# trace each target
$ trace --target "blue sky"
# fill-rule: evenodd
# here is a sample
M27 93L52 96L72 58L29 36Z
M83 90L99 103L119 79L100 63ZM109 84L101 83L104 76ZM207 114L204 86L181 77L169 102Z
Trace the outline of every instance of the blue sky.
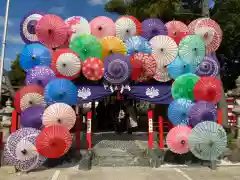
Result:
M103 15L112 18L114 21L119 15L109 13L104 11L104 4L109 0L49 0L11 0L10 4L9 15L8 32L5 58L4 63L4 67L6 70L10 70L11 61L15 60L16 54L23 49L24 43L21 39L19 34L20 24L21 19L27 14L32 11L42 11L44 12L58 15L65 19L71 16L82 16L91 21L94 17ZM1 45L2 43L2 37L3 31L6 1L0 1L0 27Z

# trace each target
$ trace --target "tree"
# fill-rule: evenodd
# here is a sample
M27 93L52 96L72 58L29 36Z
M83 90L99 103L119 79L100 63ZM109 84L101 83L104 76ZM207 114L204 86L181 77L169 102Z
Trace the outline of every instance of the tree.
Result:
M24 81L25 81L26 74L22 68L20 66L20 57L18 53L16 57L16 58L13 62L11 66L11 71L9 71L8 76L10 80L12 85L15 86L20 86L24 85Z

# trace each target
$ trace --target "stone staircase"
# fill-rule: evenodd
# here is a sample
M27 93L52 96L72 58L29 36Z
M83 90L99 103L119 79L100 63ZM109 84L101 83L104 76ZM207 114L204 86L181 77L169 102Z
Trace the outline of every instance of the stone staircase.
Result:
M149 158L146 154L147 145L145 148L145 143L140 143L144 141L146 141L147 135L145 134L137 134L129 135L127 134L117 135L114 133L107 133L105 134L101 134L93 135L93 143L94 145L92 150L94 154L93 160L92 161L92 165L95 166L113 167L122 166L149 166Z

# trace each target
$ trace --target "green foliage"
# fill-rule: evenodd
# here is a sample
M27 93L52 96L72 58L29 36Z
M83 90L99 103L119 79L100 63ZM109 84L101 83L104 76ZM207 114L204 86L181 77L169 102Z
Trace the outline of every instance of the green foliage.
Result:
M133 1L133 3L129 4L124 4L124 0L112 0L105 6L105 10L109 12L113 12L117 13L121 15L132 15L136 17L141 21L148 18L156 18L160 17L165 20L169 20L173 18L175 12L179 11L180 5L179 0L170 0L172 1L165 0L161 1L151 0L141 0Z
M22 68L20 66L19 53L16 57L16 58L13 62L11 66L11 71L9 71L8 76L13 86L20 86L24 84L24 79L25 81L26 74Z

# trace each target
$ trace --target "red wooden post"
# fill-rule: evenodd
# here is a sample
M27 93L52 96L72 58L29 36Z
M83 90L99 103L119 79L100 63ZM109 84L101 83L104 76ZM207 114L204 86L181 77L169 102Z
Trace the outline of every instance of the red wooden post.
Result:
M18 114L16 110L15 109L12 113L12 117L11 128L11 133L15 132L18 128Z
M91 124L92 116L92 112L87 112L87 148L90 149L92 145L91 132Z
M148 147L149 149L153 149L154 145L153 147L154 143L153 145L153 114L152 110L149 110L148 113L148 132L149 130L148 139Z
M81 135L80 137L81 129L81 116L80 112L79 107L77 104L75 108L76 116L77 116L76 119L76 123L75 136L76 150L79 151L80 151L80 143Z
M220 109L218 109L218 110L217 114L218 112L217 117L217 123L221 125L222 125L222 120L223 122L222 118L223 114L222 116L222 110Z
M159 121L159 149L162 150L164 149L164 134L163 121L163 117L161 116L160 115L158 121L159 119L158 123Z

